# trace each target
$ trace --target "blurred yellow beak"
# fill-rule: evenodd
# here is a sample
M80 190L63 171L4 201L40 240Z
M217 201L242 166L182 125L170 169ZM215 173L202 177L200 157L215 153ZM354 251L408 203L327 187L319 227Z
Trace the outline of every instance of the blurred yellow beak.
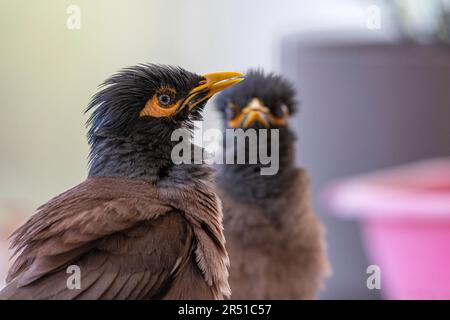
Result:
M245 119L242 123L242 127L245 129L247 128L255 122L258 122L264 126L264 127L269 128L269 124L267 116L262 112L258 110L256 111L250 110L252 111L249 111Z
M217 72L215 73L208 73L203 75L204 80L199 85L189 92L188 96L183 103L182 106L188 105L190 110L191 110L200 103L208 99L215 94L231 86L244 80L244 74L237 72ZM200 97L197 99L195 98Z

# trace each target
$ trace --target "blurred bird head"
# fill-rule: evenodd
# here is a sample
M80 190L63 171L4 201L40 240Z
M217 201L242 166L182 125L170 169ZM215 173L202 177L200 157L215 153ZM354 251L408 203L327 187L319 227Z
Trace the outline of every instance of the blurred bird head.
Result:
M295 92L291 84L286 80L280 76L272 73L267 74L260 70L249 70L245 77L246 81L224 91L217 97L217 105L221 111L227 128L240 128L244 129L253 128L275 128L282 129L287 128L287 120L296 110Z
M143 64L123 69L109 78L100 86L101 90L93 97L86 111L92 111L88 124L90 128L88 133L90 144L98 137L121 138L135 135L146 136L150 139L156 138L164 141L170 138L171 133L178 128L184 128L192 129L192 120L201 120L201 111L210 97L216 93L242 80L242 74L235 72L222 72L199 75L190 72L178 67L150 64Z

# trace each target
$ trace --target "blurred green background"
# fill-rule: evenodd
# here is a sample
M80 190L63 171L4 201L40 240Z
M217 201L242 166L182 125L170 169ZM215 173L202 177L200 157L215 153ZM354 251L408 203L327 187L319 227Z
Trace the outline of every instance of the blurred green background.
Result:
M0 64L0 151L0 210L6 206L23 206L32 208L85 178L87 149L84 124L87 118L82 112L100 83L119 68L143 62L177 64L199 73L226 70L240 71L252 67L262 66L269 70L277 69L279 64L277 54L279 38L285 33L321 28L363 26L362 7L355 7L354 1L342 1L338 6L332 1L302 1L290 0L276 1L240 0L222 1L194 0L190 1L172 0L165 1L123 0L45 0L37 1L15 0L1 0L0 5L0 33L1 37ZM81 13L81 29L71 30L65 26L70 15L66 11L71 4L79 6ZM215 125L216 115L212 110L207 112L206 126Z
M84 108L100 83L120 68L144 62L175 64L198 73L221 71L244 71L250 67L258 67L291 75L290 80L297 80L302 108L293 126L300 134L298 153L306 158L299 160L310 169L315 187L316 205L319 201L317 183L332 178L325 173L334 170L333 177L351 173L337 167L333 157L324 156L320 151L323 141L328 141L337 150L342 147L322 128L324 119L333 119L326 108L328 100L320 105L322 94L321 79L335 79L328 74L330 66L342 71L343 76L335 81L350 89L354 80L339 63L347 61L348 55L332 56L330 64L322 64L313 53L310 60L300 57L293 51L289 60L282 61L282 42L287 36L302 34L315 41L324 38L335 43L382 43L386 46L409 38L422 43L433 43L437 28L441 39L449 35L436 15L437 4L446 2L450 9L450 1L399 0L395 1L371 0L232 0L222 1L200 0L127 0L27 0L0 0L0 286L7 263L6 235L37 206L85 179L88 149L86 136ZM327 227L334 276L327 284L326 298L377 298L378 294L367 290L365 283L367 263L359 243L360 239L354 225L327 217L325 209L317 209ZM362 105L348 105L351 116L341 115L339 126L350 128L360 121L360 134L370 130L365 122L355 116ZM371 159L370 163L355 149L353 154L344 154L350 161L345 161L351 169L383 166L382 162ZM66 25L70 14L66 11L72 4L80 7L81 29L70 30ZM359 95L385 97L385 88L375 88L368 75L369 84L363 83ZM368 27L368 8L373 5L380 9L381 25L374 30ZM206 111L205 127L218 127L218 116L212 102ZM304 80L299 75L303 73L290 65L297 59L312 67ZM409 135L401 131L383 139ZM316 66L321 67L321 77L315 77ZM396 88L392 88L392 96L400 96ZM380 111L379 119L391 116ZM373 134L384 133L376 127ZM373 106L368 102L367 110Z
M1 36L0 65L0 117L1 121L0 132L0 210L13 206L23 206L32 208L58 193L82 180L86 174L86 164L87 148L84 124L87 118L82 113L98 84L121 67L143 62L178 64L198 73L225 70L244 70L249 66L263 65L270 68L275 60L269 43L276 29L270 20L263 21L272 8L278 8L280 19L294 1L284 1L284 5L268 1L263 11L257 13L253 10L261 5L261 1L249 1L243 5L238 1L154 1L134 0L128 1L92 0L63 1L59 0L26 1L22 0L1 0L0 5L0 32ZM81 11L81 29L71 30L66 27L66 22L70 15L65 10L72 4L78 5ZM213 112L207 116L214 118Z

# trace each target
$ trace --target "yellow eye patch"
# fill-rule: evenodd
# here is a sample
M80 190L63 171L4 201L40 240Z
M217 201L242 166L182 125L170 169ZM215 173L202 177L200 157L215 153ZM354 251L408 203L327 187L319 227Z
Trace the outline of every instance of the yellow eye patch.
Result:
M241 124L244 119L244 114L242 114L242 113L239 107L238 107L234 104L230 103L229 102L227 107L229 110L233 110L234 114L228 121L229 126L232 128L237 128Z
M283 111L283 116L280 117L273 114L269 114L269 120L272 124L276 125L281 126L285 125L287 123L287 119L289 115L289 111L287 107L283 104L281 107L282 113Z
M179 107L181 100L176 101L173 97L175 96L175 90L170 88L166 88L154 94L146 103L145 106L140 113L140 117L148 116L155 117L168 117L172 115L176 112ZM167 100L167 97L174 100L174 101Z

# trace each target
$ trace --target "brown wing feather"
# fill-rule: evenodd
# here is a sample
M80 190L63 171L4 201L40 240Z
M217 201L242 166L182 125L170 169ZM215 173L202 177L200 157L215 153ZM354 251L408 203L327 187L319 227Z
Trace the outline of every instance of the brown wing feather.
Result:
M40 208L32 218L14 233L12 242L17 258L9 272L8 285L0 295L1 298L84 299L110 298L123 299L129 298L133 293L135 298L148 298L159 294L158 290L167 282L171 282L175 264L180 257L186 260L192 250L192 232L181 214L157 198L147 184L125 183L121 180L101 179L93 179L85 182L52 200ZM81 272L81 289L68 290L66 283L69 276L66 272L66 267L71 264L79 265ZM139 292L133 292L139 286Z
M82 255L76 254L71 262L58 267L59 263L53 266L52 272L40 272L34 275L35 279L24 285L20 283L21 274L7 286L16 288L7 298L15 298L19 299L29 297L47 299L124 299L131 298L133 292L139 285L141 287L138 293L133 296L137 299L151 298L163 294L159 291L172 283L177 261L181 256L186 260L192 250L192 232L181 216L175 212L170 212L150 223L144 223L139 226L103 238ZM66 284L68 276L65 267L70 264L75 264L81 268L81 289L69 290ZM31 265L36 270L42 267L42 260L35 260ZM148 232L143 235L132 235L136 233L142 233L143 229ZM142 281L146 281L144 291L141 285ZM24 276L29 272L34 273L27 269L22 276Z
M58 196L39 208L36 214L13 234L12 244L17 258L10 270L6 287L0 294L0 299L94 299L193 298L197 299L220 298L229 295L228 278L228 258L225 251L221 222L222 215L219 202L214 192L209 190L210 186L201 183L194 188L158 188L148 183L115 178L93 178ZM79 265L81 272L81 289L68 290L66 283L68 276L65 269L72 264Z
M225 239L223 233L222 216L222 209L220 201L215 192L215 188L212 182L205 182L199 182L195 187L175 189L164 189L160 191L161 197L165 198L177 208L183 212L193 229L194 236L197 241L195 252L195 260L209 286L213 289L215 299L222 299L230 296L231 292L228 281L229 258L225 248Z

